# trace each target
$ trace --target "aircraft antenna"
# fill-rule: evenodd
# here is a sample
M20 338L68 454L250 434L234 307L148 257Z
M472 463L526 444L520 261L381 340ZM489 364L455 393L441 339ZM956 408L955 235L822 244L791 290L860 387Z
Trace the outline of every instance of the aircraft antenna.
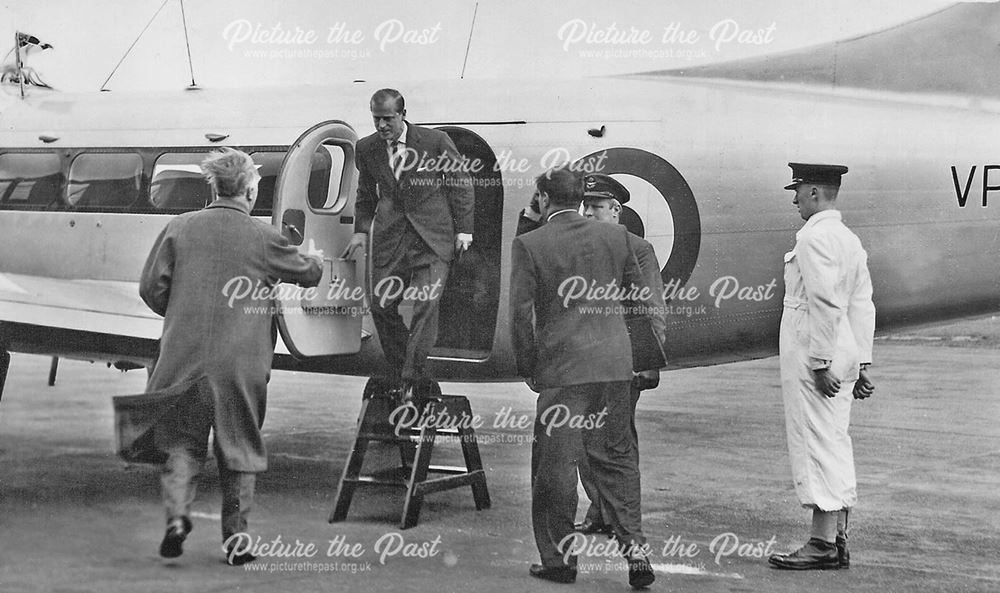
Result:
M102 85L99 91L107 91L106 86L117 70L138 42L139 40L162 10L169 0L164 0L163 2L143 29L126 51Z
M19 32L15 32L15 43L14 47L15 53L16 67L18 75L18 80L20 92L20 96L22 100L25 98L24 86L23 77L24 79L23 68L20 52L20 46L21 36Z
M191 54L186 17L184 7L184 0L179 0L181 11L184 30L186 48L189 65L189 69L191 76L191 83L189 88L193 89L197 87L193 71L193 64Z
M475 22L478 10L478 2L476 2L472 22L470 29L470 33L464 58L462 72L460 78L464 79L465 72L470 48L474 30Z

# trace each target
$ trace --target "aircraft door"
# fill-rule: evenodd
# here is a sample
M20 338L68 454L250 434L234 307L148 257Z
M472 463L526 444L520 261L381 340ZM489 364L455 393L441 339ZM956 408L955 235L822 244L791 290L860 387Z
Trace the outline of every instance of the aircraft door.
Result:
M276 181L274 196L273 223L294 244L304 252L310 245L324 252L323 278L315 289L307 290L286 284L277 286L275 302L280 333L290 352L297 358L357 353L360 349L362 331L361 327L365 309L363 263L339 258L353 233L354 223L354 206L357 184L354 147L357 139L356 133L348 124L338 121L327 121L314 126L299 137L286 154Z

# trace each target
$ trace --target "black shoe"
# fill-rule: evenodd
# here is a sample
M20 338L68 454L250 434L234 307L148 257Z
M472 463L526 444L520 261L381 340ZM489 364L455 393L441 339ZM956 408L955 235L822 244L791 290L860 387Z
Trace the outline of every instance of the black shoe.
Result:
M778 569L801 570L812 570L835 569L840 568L837 545L815 538L811 538L802 548L789 554L773 554L768 560L769 564Z
M419 398L417 385L413 382L408 381L404 381L400 391L400 402L405 405L409 403L414 405L418 405L417 401Z
M405 405L409 403L422 410L427 403L434 399L439 398L442 394L439 384L431 379L423 378L415 379L403 379L401 390L401 403Z
M540 564L532 564L529 570L529 574L533 577L559 583L570 584L575 582L577 574L577 569L571 566L557 567L546 567Z
M161 543L159 552L161 557L168 558L175 558L181 556L183 552L182 543L193 528L191 521L186 517L181 517L168 520L167 527L164 537Z
M838 563L840 569L849 569L850 565L850 554L847 545L847 538L846 534L839 535L836 538L835 544L837 549Z
M236 542L232 542L226 549L226 555L225 559L228 564L232 566L240 566L256 560L256 556L248 552L246 552L239 554L234 554L233 551L237 544Z
M574 531L587 535L596 534L603 534L610 537L613 534L612 529L608 524L594 522L589 519L585 519L583 522L574 524Z
M440 394L440 388L435 389L435 385L432 381L425 379L418 379L408 380L404 379L401 390L401 403L405 405L409 403L421 410L431 398Z
M381 399L382 398L397 399L401 394L401 386L399 378L377 377L371 377L366 384L362 396L363 400L375 398Z
M394 387L383 392L377 397L383 397L391 401L393 405L397 407L403 404L403 389L400 387Z
M648 559L644 554L638 556L638 554L628 559L629 573L629 583L632 588L639 589L649 587L655 580L655 575Z

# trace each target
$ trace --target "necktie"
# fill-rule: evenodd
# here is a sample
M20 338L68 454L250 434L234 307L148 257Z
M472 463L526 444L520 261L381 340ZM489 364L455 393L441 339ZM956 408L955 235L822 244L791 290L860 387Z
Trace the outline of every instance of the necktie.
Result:
M393 172L394 178L398 181L401 175L402 169L404 152L401 148L401 143L397 141L390 142L390 165Z

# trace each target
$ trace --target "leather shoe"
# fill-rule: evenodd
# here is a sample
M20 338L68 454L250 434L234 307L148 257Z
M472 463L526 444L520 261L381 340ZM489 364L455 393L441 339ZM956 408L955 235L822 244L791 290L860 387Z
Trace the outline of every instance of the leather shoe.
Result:
M574 531L587 535L596 534L603 534L610 537L613 533L612 529L608 524L594 522L589 519L586 519L582 522L574 524Z
M401 391L400 383L399 379L372 376L365 386L362 398L364 400L374 398L383 398L398 399L398 395Z
M640 391L654 389L659 386L660 378L659 369L654 371L642 371L634 375L632 379L631 386L633 388Z
M850 554L847 545L847 538L846 534L838 534L835 543L837 550L839 569L849 569L850 565Z
M577 569L571 566L553 567L549 567L539 564L532 564L529 570L529 574L533 577L559 583L571 584L575 582L577 574Z
M402 383L401 394L401 404L411 403L419 409L421 409L433 398L441 393L439 386L435 382L428 379L421 378L419 379L404 379Z
M414 405L419 405L418 399L419 399L417 386L414 382L404 381L400 393L400 402L403 404L411 403Z
M644 555L636 555L628 559L629 571L629 583L632 588L639 589L649 587L655 580L655 575L651 565L647 557Z
M817 538L811 538L803 547L789 554L775 554L769 557L768 561L770 565L778 569L799 570L812 570L835 569L840 568L837 545Z
M232 541L226 549L226 555L225 559L228 564L232 566L240 566L250 562L255 561L257 557L249 552L245 552L240 554L233 554L234 547L238 544Z
M177 558L183 554L182 543L193 528L191 521L186 517L176 517L168 520L166 531L159 550L160 556L166 558Z

